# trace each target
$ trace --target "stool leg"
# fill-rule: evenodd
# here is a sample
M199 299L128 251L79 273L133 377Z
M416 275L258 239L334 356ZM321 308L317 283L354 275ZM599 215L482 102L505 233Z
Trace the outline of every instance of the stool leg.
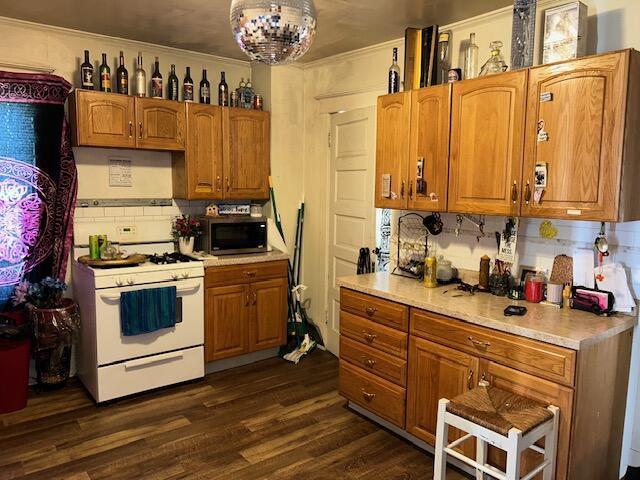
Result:
M434 480L445 480L446 476L446 459L447 455L444 449L448 443L448 426L445 421L446 407L450 400L444 399L439 399L436 434L436 443L434 465Z
M513 428L509 432L508 439L509 437L509 444L507 452L506 479L509 480L520 480L520 447L519 449L522 434L520 430Z
M543 480L554 480L557 449L557 439L559 423L559 408L552 405L547 408L553 413L553 429L545 437L545 447L544 460L550 460L550 464L544 469L543 476Z
M482 440L480 437L476 437L476 462L484 466L487 462L487 442ZM479 470L476 470L476 480L484 480L485 476L483 472Z

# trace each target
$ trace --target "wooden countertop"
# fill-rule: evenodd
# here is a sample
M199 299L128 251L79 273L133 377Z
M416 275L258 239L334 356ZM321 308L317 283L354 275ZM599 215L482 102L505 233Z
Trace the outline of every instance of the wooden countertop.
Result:
M560 309L551 306L511 300L505 297L498 297L488 293L462 294L465 296L453 297L458 291L455 285L435 288L425 288L419 281L387 273L374 273L370 274L337 278L338 286L459 319L471 323L555 345L577 350L635 327L638 317L619 314L607 317L602 317L586 312L564 308ZM526 306L528 312L523 316L504 317L503 311L506 307L514 304Z
M192 254L193 258L203 261L205 268L212 267L238 265L267 262L271 261L288 260L289 258L288 254L275 249L271 251L263 253L261 253L234 255L222 255L218 256L208 255L201 255L196 253Z

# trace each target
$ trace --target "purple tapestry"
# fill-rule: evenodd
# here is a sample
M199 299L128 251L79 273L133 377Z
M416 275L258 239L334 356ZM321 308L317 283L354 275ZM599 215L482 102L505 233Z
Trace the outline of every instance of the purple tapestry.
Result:
M73 216L77 190L77 173L70 142L70 134L64 113L64 104L72 86L65 79L52 75L0 72L0 308L4 308L16 285L24 279L37 280L48 275L64 279L72 236Z

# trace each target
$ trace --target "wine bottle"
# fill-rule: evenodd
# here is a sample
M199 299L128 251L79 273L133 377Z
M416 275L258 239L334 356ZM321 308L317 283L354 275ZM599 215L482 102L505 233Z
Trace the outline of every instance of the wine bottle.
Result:
M93 90L94 88L93 70L93 66L90 62L89 57L89 51L84 49L84 61L81 65L80 69L81 75L81 88L89 90Z
M138 52L137 67L135 71L134 79L135 89L135 94L140 97L146 97L146 74L143 68L142 53Z
M225 77L225 73L223 70L221 73L221 78L220 82L218 86L218 105L223 106L229 106L229 92Z
M200 97L200 103L207 104L211 104L210 91L210 84L207 78L207 72L204 68L202 74L202 79L200 83L199 95Z
M168 78L167 87L167 98L170 100L179 101L179 96L178 98L179 92L178 79L175 73L175 66L176 65L172 64L170 74Z
M194 84L192 79L190 75L190 67L186 67L186 73L183 82L183 101L188 102L194 102Z
M119 62L119 66L116 72L117 92L121 94L128 95L128 85L129 83L128 72L124 64L124 56L123 51L120 51Z
M106 53L102 53L102 63L100 66L100 90L103 92L111 92L111 85L110 68L107 63L107 57Z
M470 36L469 43L466 49L464 69L464 79L470 79L478 77L478 47L475 43L475 33L471 33Z
M155 62L154 71L152 75L151 82L151 98L163 98L163 88L162 81L163 81L159 66L159 61L158 57L155 57Z
M253 106L253 94L254 94L251 81L248 78L245 88L243 92L242 104L243 108L251 109Z
M388 94L400 92L400 69L397 62L398 54L398 48L393 48L392 64L389 69L388 74Z

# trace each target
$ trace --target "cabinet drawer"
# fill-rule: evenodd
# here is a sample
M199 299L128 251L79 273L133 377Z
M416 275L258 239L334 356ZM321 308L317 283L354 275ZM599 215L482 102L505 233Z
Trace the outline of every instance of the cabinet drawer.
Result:
M405 389L358 368L341 359L339 375L339 389L341 394L348 399L396 425L403 429L405 425L405 405L406 393Z
M575 360L575 351L482 327L477 326L426 311L416 309L412 309L411 318L411 333L497 362L540 377L549 379L570 386L574 384Z
M360 367L367 371L375 374L400 386L405 387L406 383L407 361L387 354L378 350L356 342L345 337L341 337L340 342L340 358Z
M341 288L340 303L341 309L345 310L353 314L364 317L381 324L407 332L408 328L409 310L407 306L343 288Z
M287 277L287 260L283 261L278 261L257 263L241 265L214 267L207 268L205 274L205 287L226 284L250 283L259 280L283 277Z
M406 360L407 354L407 349L408 335L391 328L380 325L374 322L341 310L340 317L341 334L360 343L401 358Z

